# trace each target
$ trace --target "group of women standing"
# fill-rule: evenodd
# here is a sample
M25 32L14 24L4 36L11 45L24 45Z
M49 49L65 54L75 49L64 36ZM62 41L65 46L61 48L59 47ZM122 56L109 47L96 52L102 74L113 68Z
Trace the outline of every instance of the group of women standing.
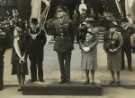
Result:
M80 29L81 32L79 38L79 43L82 55L82 60L81 62L82 68L85 72L86 76L86 84L90 83L89 82L89 74L91 71L92 81L91 83L93 84L95 83L94 79L95 71L97 68L97 47L98 41L96 35L97 37L97 34L94 29L95 29L95 23L93 18L87 18L89 19L85 20L87 22L84 22L80 25L82 25ZM122 68L122 58L121 53L123 42L123 40L121 32L119 30L119 26L112 23L111 23L108 29L107 27L104 34L104 43L103 47L105 51L107 54L107 61L108 69L110 70L112 77L112 79L111 84L118 83L116 84L120 84L120 72ZM115 78L115 74L116 72L116 76ZM98 32L100 32L99 30Z

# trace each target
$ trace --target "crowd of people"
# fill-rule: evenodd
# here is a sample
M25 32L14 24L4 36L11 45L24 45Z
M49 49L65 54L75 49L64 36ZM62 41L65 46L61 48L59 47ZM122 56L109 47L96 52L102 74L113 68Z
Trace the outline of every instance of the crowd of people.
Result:
M95 72L97 68L97 49L98 41L97 36L99 32L104 32L103 35L104 36L103 41L103 47L107 55L107 60L108 70L110 71L112 78L111 84L115 84L120 85L120 72L125 69L125 59L124 55L126 54L128 61L128 68L131 72L133 70L132 65L132 58L131 54L133 50L134 52L135 39L134 35L135 31L133 25L129 25L127 20L125 18L121 17L117 19L111 13L107 12L104 16L99 14L99 15L95 14L91 8L88 14L88 9L83 0L82 0L80 5L78 9L79 14L75 12L71 18L68 8L65 6L57 6L54 16L48 19L45 26L41 26L40 22L35 18L31 18L30 21L26 21L20 18L17 10L13 10L13 15L7 21L9 25L4 27L4 30L0 25L0 89L3 89L4 84L3 81L3 67L4 67L3 63L4 53L7 48L8 47L12 48L12 74L17 76L18 81L19 85L19 91L20 91L25 81L25 75L28 75L28 71L27 60L28 58L30 61L30 69L31 77L30 82L32 83L37 81L44 82L43 69L43 63L42 65L44 54L43 56L44 51L44 47L47 41L47 34L54 36L55 43L54 44L54 49L57 53L60 68L61 78L60 83L70 83L70 66L72 51L74 48L74 41L76 40L80 48L82 56L81 63L81 67L84 71L86 76L86 80L85 85L90 83L95 84ZM12 36L10 41L7 41L7 32ZM92 81L90 81L90 72ZM9 45L10 46L4 46Z

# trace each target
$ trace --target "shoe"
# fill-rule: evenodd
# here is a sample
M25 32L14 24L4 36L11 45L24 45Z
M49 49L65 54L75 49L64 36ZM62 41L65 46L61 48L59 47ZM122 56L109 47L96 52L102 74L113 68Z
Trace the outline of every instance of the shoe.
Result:
M34 79L29 80L32 82L30 83L36 82L38 80Z
M3 90L4 88L4 86L3 81L0 81L0 90Z
M86 85L89 84L89 80L87 80L83 83Z
M120 83L122 82L118 81L115 83L119 86L122 84Z
M61 80L60 83L61 84L63 84L67 82L65 80Z
M133 69L132 68L128 68L129 71L133 71Z
M42 82L45 82L43 79L38 81Z
M0 91L1 91L5 88L3 86L0 86Z
M70 79L65 79L66 84L67 83L70 83L71 82Z
M72 82L70 80L66 80L65 83L70 84Z
M95 82L91 82L91 85L96 85L96 83Z
M112 81L108 84L113 85L115 84L115 83L114 79L113 81Z
M18 92L22 91L22 87L20 87L19 89L18 87Z

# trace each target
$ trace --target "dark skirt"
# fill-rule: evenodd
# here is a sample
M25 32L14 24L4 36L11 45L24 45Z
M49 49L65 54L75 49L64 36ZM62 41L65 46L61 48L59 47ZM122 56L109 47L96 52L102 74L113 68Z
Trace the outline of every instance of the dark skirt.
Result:
M27 57L25 57L25 62L23 62L19 63L19 58L13 49L12 58L12 75L19 74L21 74L28 75L28 71L27 62Z

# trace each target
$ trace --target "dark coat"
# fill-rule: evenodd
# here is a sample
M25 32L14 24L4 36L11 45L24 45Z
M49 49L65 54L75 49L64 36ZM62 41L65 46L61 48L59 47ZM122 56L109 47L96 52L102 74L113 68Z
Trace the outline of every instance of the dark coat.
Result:
M0 50L2 51L6 49L7 47L7 42L8 38L7 40L7 34L5 32L1 31L0 32Z
M131 33L130 33L125 30L122 31L123 40L124 42L123 41L124 45L123 43L123 48L126 48L131 49L131 45L130 41Z
M50 24L52 24L51 29L53 29L53 32L55 33L53 33L56 37L54 46L54 50L58 52L62 52L71 51L73 48L74 35L73 32L73 26L71 20L68 16L64 16L64 19L61 24L59 20L55 18L53 22Z
M47 39L46 38L45 32L42 30L40 34L38 35L37 36L35 40L34 41L30 35L29 34L29 38L28 43L29 43L28 52L30 59L36 59L36 58L42 61L43 59L43 52L44 46L46 42ZM37 34L39 32L39 28L37 31ZM32 32L31 29L30 32Z

